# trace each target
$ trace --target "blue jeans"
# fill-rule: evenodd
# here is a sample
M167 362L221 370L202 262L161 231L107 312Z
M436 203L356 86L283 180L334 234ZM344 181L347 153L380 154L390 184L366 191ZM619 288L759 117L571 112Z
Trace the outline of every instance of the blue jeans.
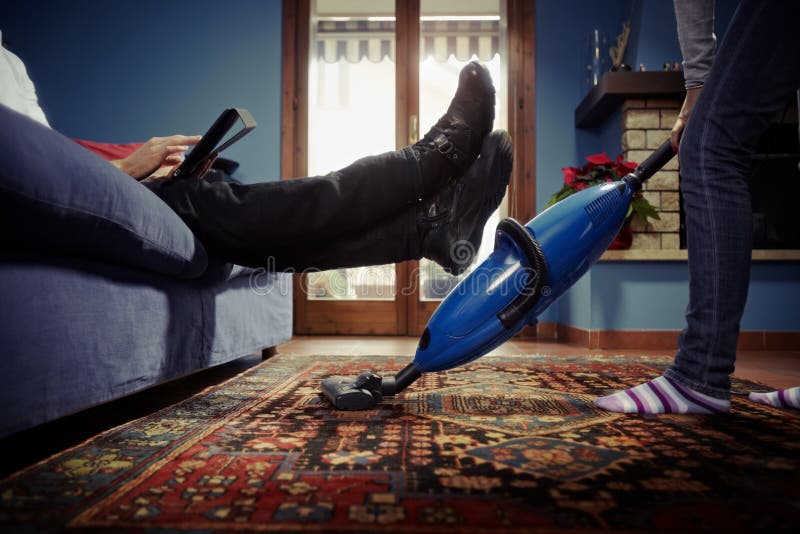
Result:
M775 0L742 0L718 50L712 70L687 124L680 143L681 189L685 208L690 278L690 296L686 314L686 326L679 338L679 349L674 362L665 375L697 391L723 399L730 397L730 376L733 371L741 318L748 292L752 243L752 214L748 184L751 162L758 141L775 115L783 110L800 84L800 38L797 33L800 16L800 2Z

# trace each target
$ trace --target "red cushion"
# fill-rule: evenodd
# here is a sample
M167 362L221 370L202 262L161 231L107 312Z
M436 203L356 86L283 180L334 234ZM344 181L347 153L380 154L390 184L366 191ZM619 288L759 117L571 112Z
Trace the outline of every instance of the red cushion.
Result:
M122 144L106 143L76 139L72 139L77 143L94 153L107 160L116 160L125 158L144 144L142 143L126 143Z

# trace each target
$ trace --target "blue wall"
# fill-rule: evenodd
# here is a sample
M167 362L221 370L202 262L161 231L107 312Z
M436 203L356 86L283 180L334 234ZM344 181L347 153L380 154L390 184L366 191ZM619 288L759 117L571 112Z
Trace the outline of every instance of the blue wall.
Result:
M94 0L30 0L23 2L0 2L0 28L9 46L25 62L38 91L40 101L53 127L68 136L107 142L130 142L173 133L202 134L225 107L245 107L252 112L259 124L257 129L224 154L242 163L237 178L247 181L278 178L280 166L281 0L237 0L233 3L208 0L181 2L174 0L115 0L107 3Z
M648 70L660 70L665 61L682 59L677 38L672 0L609 0L602 2L579 0L536 0L536 146L537 206L540 211L548 199L561 185L561 167L583 164L585 155L605 151L612 157L621 152L621 122L619 113L607 119L603 127L592 129L575 129L573 112L587 91L582 81L582 69L588 54L587 37L595 27L605 33L613 45L625 19L631 19L632 30L625 62L637 67L642 62ZM683 317L688 298L688 269L685 262L600 262L540 319L591 330L677 330L683 328ZM800 331L800 270L797 263L757 262L753 264L749 299L742 322L742 330ZM717 1L716 18L716 34L721 39L737 4L736 0Z
M280 165L281 0L194 1L158 0L117 0L111 3L88 0L30 0L26 2L0 2L0 27L11 48L26 62L52 126L70 136L112 142L126 142L177 132L201 134L224 107L237 106L251 109L260 127L225 154L243 163L237 176L245 181L278 178ZM604 150L613 156L621 151L619 115L610 118L602 129L579 130L574 127L574 109L585 94L581 68L588 53L588 32L598 27L613 45L623 20L631 19L633 28L626 63L658 70L665 60L680 59L671 0L536 0L536 49L537 205L539 209L561 185L561 167L579 164L586 155ZM688 292L686 263L624 263L600 263L542 318L588 329L680 329ZM743 328L754 330L800 330L797 303L800 299L797 263L755 263ZM736 4L735 0L717 1L717 34L722 36Z

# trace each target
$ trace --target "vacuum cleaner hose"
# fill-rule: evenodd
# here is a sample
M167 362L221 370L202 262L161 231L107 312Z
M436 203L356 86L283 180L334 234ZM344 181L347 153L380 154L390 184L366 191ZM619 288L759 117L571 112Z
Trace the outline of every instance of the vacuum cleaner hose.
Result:
M534 237L526 228L513 218L506 218L499 223L497 229L499 237L503 233L512 238L516 244L520 246L533 272L528 277L526 285L520 293L510 304L496 315L506 330L511 328L530 311L539 299L545 286L547 278L547 269L544 255L540 246Z
M404 368L393 377L384 377L381 386L381 391L384 396L392 396L404 390L421 376L422 372L412 363Z

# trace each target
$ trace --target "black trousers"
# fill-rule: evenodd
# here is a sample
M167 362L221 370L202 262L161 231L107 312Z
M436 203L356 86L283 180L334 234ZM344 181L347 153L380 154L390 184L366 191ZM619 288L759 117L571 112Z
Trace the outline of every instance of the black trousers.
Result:
M212 255L222 260L253 267L265 267L279 271L339 268L390 263L420 258L420 246L417 234L416 206L424 193L419 161L409 147L401 150L360 159L343 169L325 176L276 181L245 185L220 181L189 179L166 182L153 189L184 221Z

